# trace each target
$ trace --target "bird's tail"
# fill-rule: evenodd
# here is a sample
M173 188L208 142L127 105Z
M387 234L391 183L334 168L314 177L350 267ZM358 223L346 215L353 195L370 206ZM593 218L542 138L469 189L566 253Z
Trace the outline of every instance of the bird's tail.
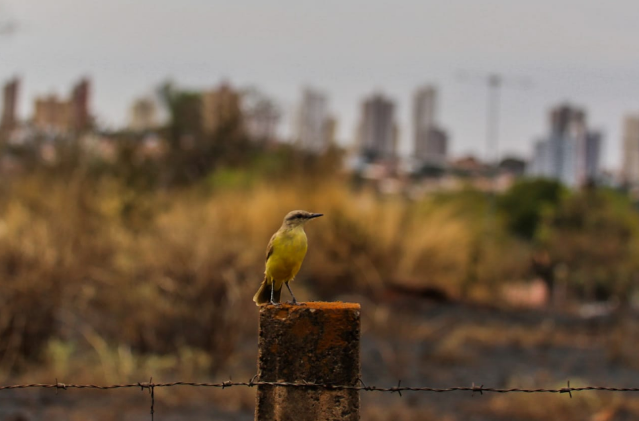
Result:
M270 303L271 295L271 289L272 281L270 282L268 281L266 275L262 282L260 287L255 295L254 294L253 300L258 306ZM280 302L281 292L281 287L273 291L273 298L275 302Z

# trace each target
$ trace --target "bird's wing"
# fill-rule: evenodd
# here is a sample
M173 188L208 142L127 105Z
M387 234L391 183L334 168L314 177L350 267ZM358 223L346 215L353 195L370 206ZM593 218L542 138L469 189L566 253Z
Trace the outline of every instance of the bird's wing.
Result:
M274 247L273 246L274 240L277 234L277 231L271 238L267 246L266 253L266 259L264 260L268 261L269 257L272 255Z

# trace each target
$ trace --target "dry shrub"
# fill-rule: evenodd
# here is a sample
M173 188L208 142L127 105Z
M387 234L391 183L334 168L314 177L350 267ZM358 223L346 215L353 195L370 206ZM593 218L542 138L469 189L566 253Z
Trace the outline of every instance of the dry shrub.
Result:
M88 349L105 359L124 350L137 355L187 355L183 350L201 350L209 355L207 366L214 371L240 355L238 345L251 341L256 332L257 310L251 299L263 276L265 246L287 212L295 208L325 213L325 217L308 224L309 254L293 288L299 292L298 298L329 299L343 293L357 293L377 298L391 280L403 278L459 293L467 269L473 237L470 222L456 215L456 209L432 200L417 204L400 199L383 200L367 192L354 194L339 181L318 182L302 179L284 184L257 183L243 190L216 190L210 194L194 187L180 190L138 192L113 179L89 179L77 174L66 179L32 176L18 181L0 193L0 361L5 369L20 367L22 361L38 358L51 340L77 344L69 359Z
M69 184L43 185L33 180L28 180L8 192L2 203L2 214L0 236L0 280L1 284L0 303L0 338L6 338L0 348L0 361L3 367L19 366L23 358L37 358L43 345L56 330L57 319L70 303L68 294L75 295L81 292L84 282L98 266L108 266L114 252L108 231L89 197L92 193L79 181Z

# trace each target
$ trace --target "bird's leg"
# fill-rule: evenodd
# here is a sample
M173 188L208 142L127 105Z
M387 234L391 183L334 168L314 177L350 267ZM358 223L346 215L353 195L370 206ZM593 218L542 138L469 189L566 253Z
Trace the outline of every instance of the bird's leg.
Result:
M297 302L297 301L289 285L289 282L286 282L285 284L290 293L292 297L292 302L290 302L291 304L296 305L298 304L303 305L303 304Z
M271 285L271 295L270 304L276 306L278 306L282 304L280 303L276 303L274 300L274 282L272 282Z
M291 304L297 304L297 301L290 287L288 282L285 282L285 284L290 293L292 297L292 301Z

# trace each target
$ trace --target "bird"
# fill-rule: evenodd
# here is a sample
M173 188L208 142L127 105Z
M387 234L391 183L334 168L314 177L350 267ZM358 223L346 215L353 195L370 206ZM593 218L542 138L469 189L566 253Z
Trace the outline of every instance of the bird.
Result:
M282 286L286 285L292 297L292 303L297 305L297 301L289 285L299 271L307 251L307 238L303 227L307 222L324 215L320 213L313 213L301 210L293 210L286 215L280 228L271 238L267 246L264 278L259 289L252 299L258 306L269 304L278 305L280 300Z

